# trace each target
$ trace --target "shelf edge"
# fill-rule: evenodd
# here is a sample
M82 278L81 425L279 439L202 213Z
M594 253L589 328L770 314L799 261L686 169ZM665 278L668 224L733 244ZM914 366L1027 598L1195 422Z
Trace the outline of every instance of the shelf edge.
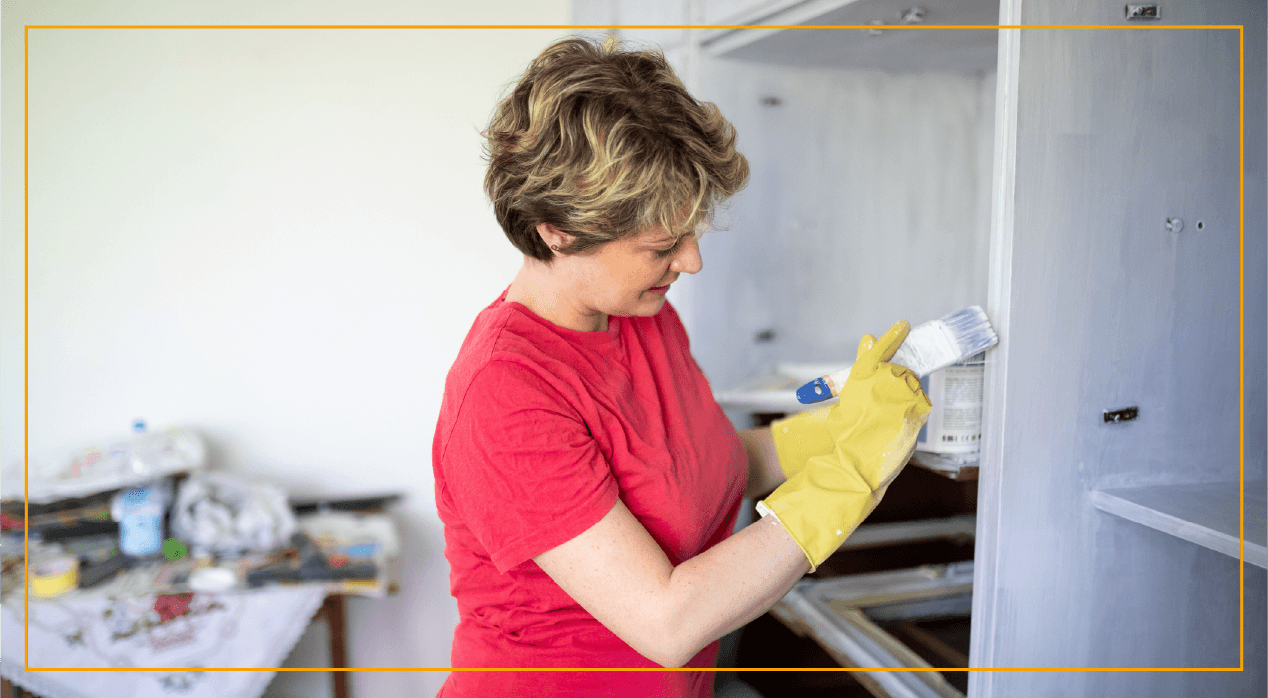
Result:
M1097 490L1091 492L1091 501L1096 508L1110 514L1148 527L1229 556L1237 560L1241 555L1239 539L1224 532L1185 520L1172 514L1142 505L1104 491ZM1245 562L1268 569L1268 548L1247 539L1245 545Z

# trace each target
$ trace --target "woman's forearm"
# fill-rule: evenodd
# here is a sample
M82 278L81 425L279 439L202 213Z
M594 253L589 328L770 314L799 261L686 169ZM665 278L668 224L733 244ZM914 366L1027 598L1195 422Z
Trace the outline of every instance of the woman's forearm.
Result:
M779 523L772 518L760 520L702 554L673 567L660 548L624 504L619 501L605 517L579 536L534 558L544 571L601 623L643 655L664 666L681 666L710 642L739 627L772 606L810 568L806 556Z
M748 478L745 489L745 497L758 497L771 491L786 479L779 461L770 427L761 427L737 432L744 447L748 460Z
M675 604L671 633L685 639L694 638L679 650L681 661L686 661L710 642L742 626L768 610L810 569L805 555L776 519L771 517L758 520L708 551L677 566L671 575L670 584Z

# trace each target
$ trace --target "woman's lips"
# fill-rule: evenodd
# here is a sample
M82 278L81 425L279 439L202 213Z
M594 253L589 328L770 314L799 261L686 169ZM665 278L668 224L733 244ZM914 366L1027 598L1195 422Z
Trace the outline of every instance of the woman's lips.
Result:
M655 287L648 290L648 292L653 294L662 295L666 293L670 285L664 285L666 286Z

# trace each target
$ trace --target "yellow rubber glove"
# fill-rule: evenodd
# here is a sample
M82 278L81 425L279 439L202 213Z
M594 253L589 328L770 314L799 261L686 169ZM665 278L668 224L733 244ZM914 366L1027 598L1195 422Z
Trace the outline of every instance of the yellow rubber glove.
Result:
M831 452L810 456L803 467L757 506L763 516L774 515L807 555L813 572L874 509L888 485L910 458L918 432L928 418L930 403L913 371L887 362L908 334L911 325L900 320L878 341L870 335L863 336L851 373L840 393L840 403L828 409L823 420L833 444ZM798 449L815 450L821 446L820 438L810 434ZM807 425L819 417L807 418Z
M835 441L827 428L828 413L837 406L833 404L800 413L785 419L774 421L770 427L780 467L786 479L794 476L803 470L809 459L815 456L832 453L835 448Z

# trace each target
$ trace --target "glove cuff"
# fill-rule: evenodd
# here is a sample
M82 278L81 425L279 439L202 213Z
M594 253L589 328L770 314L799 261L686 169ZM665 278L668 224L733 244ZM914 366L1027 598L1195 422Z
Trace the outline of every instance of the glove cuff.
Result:
M772 516L779 522L806 555L812 572L838 548L875 507L884 491L874 491L854 469L835 467L824 461L829 457L815 459L806 470L782 485L756 505L756 509L763 517Z

